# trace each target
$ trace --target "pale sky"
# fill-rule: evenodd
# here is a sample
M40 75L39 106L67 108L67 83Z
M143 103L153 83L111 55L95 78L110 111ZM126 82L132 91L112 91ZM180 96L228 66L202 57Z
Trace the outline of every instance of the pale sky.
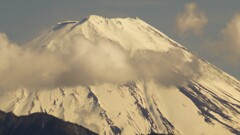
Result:
M40 33L56 24L57 22L69 20L80 20L87 16L93 14L111 18L114 17L138 17L148 23L155 27L167 35L187 48L192 52L202 58L208 61L232 75L240 79L240 0L213 0L209 1L197 0L193 1L187 0L66 0L39 0L41 1L25 0L14 1L8 0L0 0L0 33L6 33L10 40L22 44L34 38Z

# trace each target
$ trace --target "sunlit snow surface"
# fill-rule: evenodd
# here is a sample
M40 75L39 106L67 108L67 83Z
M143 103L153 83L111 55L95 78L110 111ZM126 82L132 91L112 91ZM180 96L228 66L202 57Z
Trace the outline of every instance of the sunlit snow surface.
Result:
M69 87L62 87L54 89L37 90L19 89L15 91L4 92L0 93L0 109L7 112L12 111L18 115L24 115L36 112L46 112L62 119L83 125L83 126L101 134L146 134L151 132L181 134L186 135L199 134L219 135L240 134L240 84L237 80L203 60L199 59L201 76L184 84L176 86L168 86L157 84L152 80L139 81L116 85L117 84L105 83L87 86ZM68 42L77 38L84 38L92 42L96 42L100 39L110 43L118 44L121 48L132 53L139 50L150 50L161 53L171 51L171 49L176 49L182 53L183 61L191 61L193 56L189 51L159 31L148 24L137 18L124 18L108 19L98 16L91 16L81 21L69 21L59 23L50 30L29 43L29 46L36 49L47 49L67 54ZM188 72L181 69L182 70L177 72Z

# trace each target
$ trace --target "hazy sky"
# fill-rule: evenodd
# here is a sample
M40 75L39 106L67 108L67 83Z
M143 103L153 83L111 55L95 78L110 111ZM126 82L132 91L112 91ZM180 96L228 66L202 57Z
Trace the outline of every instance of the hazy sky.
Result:
M66 0L42 0L38 1L28 0L15 1L7 0L0 0L0 32L5 33L13 41L22 44L30 40L46 29L53 26L59 21L72 20L80 20L92 14L99 15L106 17L138 17L155 27L181 44L202 58L207 60L234 76L240 79L240 0L213 0L209 1L197 0L193 1L185 0Z

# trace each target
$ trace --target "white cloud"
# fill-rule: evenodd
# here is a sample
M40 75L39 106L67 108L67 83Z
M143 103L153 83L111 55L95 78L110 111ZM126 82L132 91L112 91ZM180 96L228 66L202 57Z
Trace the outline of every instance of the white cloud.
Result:
M67 41L63 43L68 45L66 52L70 53L60 53L44 49L40 51L31 49L25 46L21 47L9 41L5 34L0 34L0 90L14 90L20 87L25 88L38 89L53 88L61 86L69 86L90 85L103 82L120 84L131 81L139 81L147 79L151 79L166 86L178 85L191 79L194 77L190 72L198 72L198 63L196 59L191 62L185 62L182 58L185 56L178 50L173 50L163 53L146 50L137 51L131 56L130 52L126 51L117 44L105 41L100 39L95 42L86 39L76 38L75 40ZM187 70L189 74L182 72L178 72L176 71Z
M204 12L199 10L196 3L189 3L185 5L185 10L177 15L176 22L176 28L178 32L180 35L191 34L191 33L197 35L203 34L202 33L203 28L207 25L208 19Z
M40 52L34 51L20 47L17 45L9 41L6 35L0 33L0 86L1 90L8 89L13 89L21 87L32 87L36 88L48 85L48 83L52 83L54 86L54 79L67 69L64 63L59 59L62 59L58 56L46 51L47 52Z

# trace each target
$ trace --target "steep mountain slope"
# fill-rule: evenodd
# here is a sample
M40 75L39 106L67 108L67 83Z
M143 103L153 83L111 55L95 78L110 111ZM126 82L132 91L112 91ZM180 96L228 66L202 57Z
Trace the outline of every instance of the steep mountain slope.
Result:
M137 18L124 18L109 19L98 16L91 16L80 21L70 21L58 23L57 25L28 44L28 47L38 51L49 50L58 54L71 55L71 49L76 50L81 54L86 52L83 48L75 48L76 45L87 47L91 45L108 46L102 50L109 52L108 57L113 58L115 53L120 53L111 46L116 46L128 54L133 62L137 61L136 65L134 70L139 70L139 74L149 77L145 79L135 79L126 83L120 83L116 84L111 82L93 83L76 86L73 83L63 87L41 90L20 88L15 91L0 92L0 109L6 112L12 111L18 115L25 115L37 112L46 112L59 118L82 125L100 134L147 134L151 132L162 133L184 134L188 135L195 134L240 134L240 82L234 78L205 61L198 58L192 54L185 48L169 38L159 31L148 24ZM88 57L86 62L92 62L91 56L100 56L105 53L95 51L93 55L87 51ZM111 61L113 65L122 66L118 60L123 60L115 58ZM98 62L92 61L94 66L102 67L101 58ZM120 71L116 71L116 76L122 78ZM69 80L75 75L72 73Z
M3 135L95 135L97 134L81 126L67 122L65 122L62 120L47 114L41 113L30 114L29 116L22 116L18 117L11 113L5 113L1 111L0 112L0 134Z

